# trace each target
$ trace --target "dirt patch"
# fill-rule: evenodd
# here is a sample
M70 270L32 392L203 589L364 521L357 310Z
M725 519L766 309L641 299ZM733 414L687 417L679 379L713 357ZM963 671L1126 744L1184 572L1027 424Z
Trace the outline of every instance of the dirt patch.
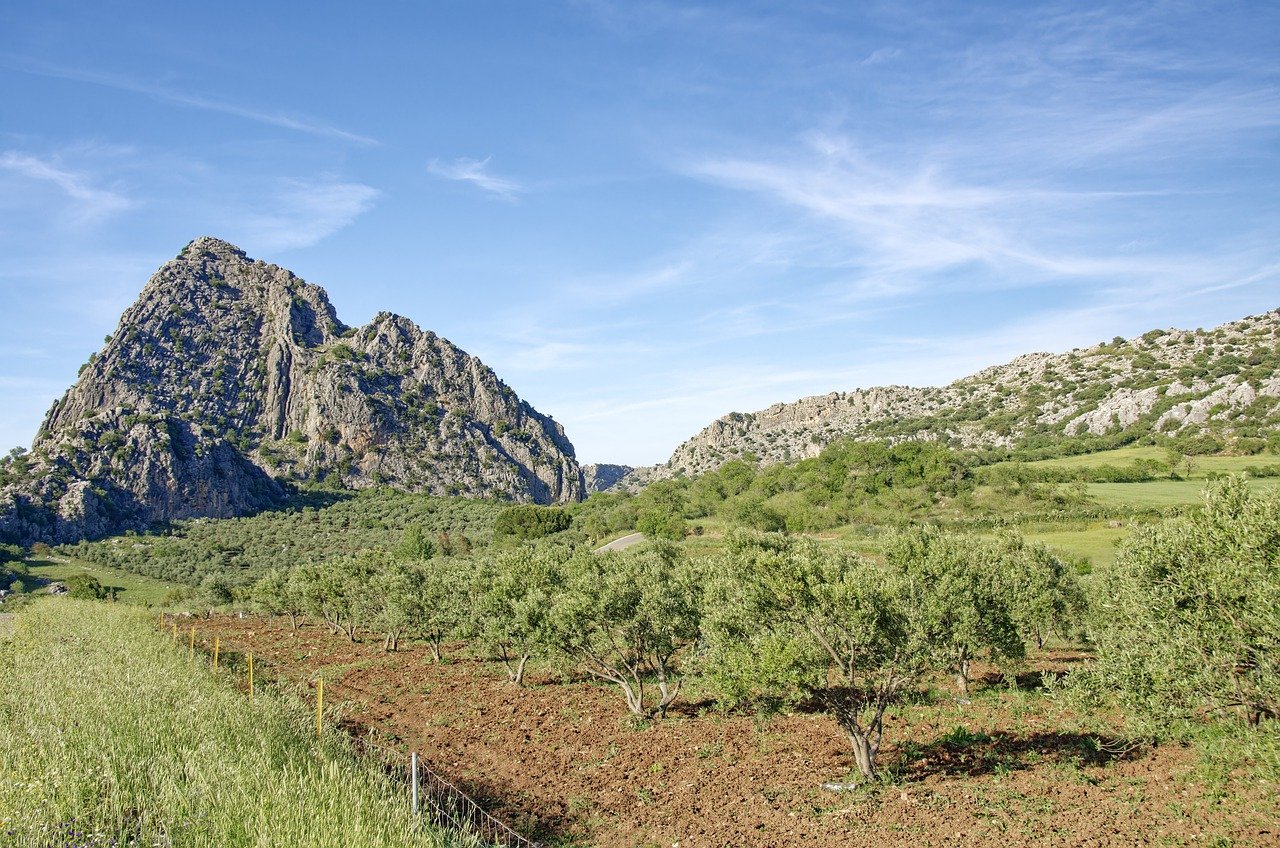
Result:
M587 681L564 682L548 673L534 673L529 687L514 688L496 663L467 656L456 645L442 665L420 646L385 655L375 640L354 644L312 626L293 634L285 623L225 618L196 623L201 636L221 635L224 649L254 650L259 666L283 679L306 679L324 671L327 698L344 704L350 726L419 751L433 769L460 785L516 828L550 844L617 846L855 846L1052 845L1280 845L1280 807L1273 787L1239 774L1211 784L1193 751L1176 745L1121 753L1033 688L1009 689L992 674L967 703L935 691L895 710L888 723L882 760L893 778L880 785L833 792L822 785L850 783L855 764L835 725L825 714L798 712L768 719L719 713L709 702L685 704L670 718L638 727L626 718L621 698L612 689ZM1068 668L1080 655L1052 651L1039 658L1020 680L1026 687Z

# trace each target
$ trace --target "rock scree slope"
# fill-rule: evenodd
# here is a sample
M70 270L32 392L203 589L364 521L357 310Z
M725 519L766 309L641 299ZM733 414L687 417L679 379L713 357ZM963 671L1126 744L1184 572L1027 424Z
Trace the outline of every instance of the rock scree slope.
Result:
M366 327L348 328L339 319L324 290L216 238L201 237L155 273L102 348L82 369L78 380L49 411L31 447L0 495L0 537L23 543L72 541L194 517L231 517L279 504L285 496L283 481L328 480L356 488L382 484L413 491L551 503L578 500L584 493L584 476L562 427L524 402L481 361L403 317L379 312Z

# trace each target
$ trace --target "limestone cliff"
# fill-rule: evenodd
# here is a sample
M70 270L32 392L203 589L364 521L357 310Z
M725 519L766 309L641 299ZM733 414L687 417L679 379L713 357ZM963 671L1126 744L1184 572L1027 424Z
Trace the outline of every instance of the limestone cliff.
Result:
M362 328L343 326L323 290L215 238L197 238L153 276L101 351L83 369L77 382L49 411L18 477L0 495L0 535L19 540L65 541L198 516L227 517L268 507L284 498L281 481L327 480L355 488L383 484L408 490L553 503L576 500L584 493L583 477L562 427L524 402L481 361L403 317L383 312Z

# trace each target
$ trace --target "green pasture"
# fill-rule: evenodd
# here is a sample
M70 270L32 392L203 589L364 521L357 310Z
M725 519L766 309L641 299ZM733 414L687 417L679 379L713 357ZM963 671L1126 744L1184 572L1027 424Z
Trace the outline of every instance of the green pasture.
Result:
M1113 450L1027 462L1022 465L1029 469L1071 469L1088 468L1108 465L1120 467L1130 465L1140 460L1168 463L1170 453L1164 448L1153 446L1130 446ZM1211 474L1224 474L1241 473L1250 467L1280 466L1280 457L1271 453L1247 456L1194 456L1186 458L1179 462L1179 474L1183 473L1187 458L1191 464L1191 477L1202 479ZM1005 466L1010 463L998 463Z
M1158 508L1201 504L1205 483L1201 480L1159 480L1139 483L1088 483L1089 496L1102 505L1115 507ZM1249 480L1249 486L1254 491L1266 491L1280 488L1280 478L1259 478Z
M65 580L73 575L87 574L97 579L101 585L109 591L114 590L117 601L138 605L151 606L160 605L173 591L185 588L178 584L139 575L109 567L92 564L68 558L59 557L58 559L29 559L27 564L32 576L46 583Z
M1028 540L1041 542L1062 554L1071 557L1084 557L1094 566L1109 564L1114 561L1118 544L1129 535L1130 527L1112 527L1105 523L1095 523L1079 529L1060 529L1037 531L1029 530L1023 534Z

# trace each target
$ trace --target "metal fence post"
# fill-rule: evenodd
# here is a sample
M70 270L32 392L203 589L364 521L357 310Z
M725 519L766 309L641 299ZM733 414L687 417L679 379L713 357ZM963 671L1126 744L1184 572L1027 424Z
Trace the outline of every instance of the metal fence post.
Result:
M411 753L411 806L413 815L417 817L419 813L419 784L418 761L418 753L415 751Z

